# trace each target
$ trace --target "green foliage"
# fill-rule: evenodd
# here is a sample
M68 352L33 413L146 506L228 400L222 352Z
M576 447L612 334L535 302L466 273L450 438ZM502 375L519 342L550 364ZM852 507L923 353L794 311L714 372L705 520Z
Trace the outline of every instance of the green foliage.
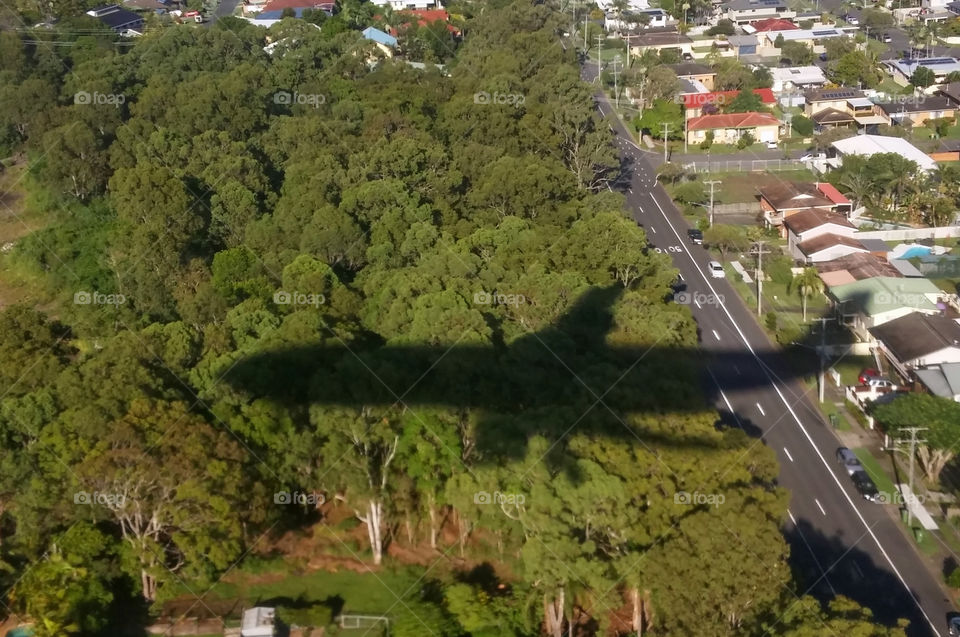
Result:
M730 36L736 34L736 27L731 20L725 18L718 21L716 25L710 28L706 31L706 35L716 36L717 35L723 35Z
M744 132L737 141L736 147L741 150L745 149L755 143L755 139L751 132Z
M708 201L709 196L703 184L698 181L689 181L677 185L672 191L672 197L677 201L684 204L701 203Z
M646 131L655 138L663 136L663 128L664 124L669 124L668 139L682 139L683 133L683 112L681 106L672 101L664 100L658 100L653 103L650 108L645 109L642 116L633 122L636 129Z
M792 41L788 41L779 46L781 58L787 60L794 65L800 66L811 64L815 58L812 48L808 45L801 42Z
M772 311L768 311L764 316L764 323L767 329L771 332L777 333L778 323L778 316L776 312Z
M792 130L795 135L803 137L809 137L813 135L814 128L814 124L812 120L802 115L795 115L791 121Z
M325 604L312 604L304 605L286 606L282 605L277 608L277 616L280 621L289 626L294 626L321 628L331 625L333 621L333 614L331 608Z
M745 250L748 244L747 240L738 227L724 224L716 224L704 232L704 243L707 245L720 251L722 260L725 261L728 254L732 252Z
M955 568L945 577L946 584L950 587L954 589L960 589L960 568Z
M767 112L768 110L764 105L760 96L750 90L742 90L739 94L724 107L724 111L730 113L761 112Z
M918 66L909 79L910 85L920 88L926 88L935 83L936 79L934 71L924 66Z
M960 404L950 399L926 394L911 393L890 402L876 405L872 410L872 414L885 431L891 434L895 434L905 427L918 426L925 427L923 443L919 445L917 457L927 479L934 484L938 481L942 469L955 455L954 442L960 434Z
M706 150L712 147L714 140L715 136L714 131L708 130L705 134L705 139L698 145L702 150Z

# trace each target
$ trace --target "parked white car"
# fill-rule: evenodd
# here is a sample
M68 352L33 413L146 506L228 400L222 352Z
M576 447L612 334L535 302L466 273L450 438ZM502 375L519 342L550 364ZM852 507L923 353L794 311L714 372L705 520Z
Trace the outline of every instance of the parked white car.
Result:
M722 264L716 261L710 261L708 267L712 278L725 278L725 272L723 268Z

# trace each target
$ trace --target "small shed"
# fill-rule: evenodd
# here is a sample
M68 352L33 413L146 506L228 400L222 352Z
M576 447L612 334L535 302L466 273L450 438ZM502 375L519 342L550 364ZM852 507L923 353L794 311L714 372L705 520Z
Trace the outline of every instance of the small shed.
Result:
M241 624L241 637L273 637L275 634L275 609L267 607L254 607L244 611Z

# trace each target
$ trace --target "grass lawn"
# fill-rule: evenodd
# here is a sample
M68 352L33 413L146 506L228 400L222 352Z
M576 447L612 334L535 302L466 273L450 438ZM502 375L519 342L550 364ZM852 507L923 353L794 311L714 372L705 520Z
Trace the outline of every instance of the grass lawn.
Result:
M316 571L301 573L293 571L287 563L278 560L271 562L275 568L269 568L269 564L236 570L222 581L213 586L205 596L205 600L240 600L247 606L278 599L308 602L320 602L340 598L344 612L358 614L385 614L396 611L400 606L398 599L418 598L421 586L415 585L422 572L413 569L405 570L385 570L375 573L358 573L346 570L338 572Z
M816 177L811 171L804 170L790 170L775 172L718 172L704 173L699 176L703 179L714 179L722 181L715 193L716 202L721 204L736 203L755 203L757 199L757 189L787 181L815 181Z
M832 363L830 366L834 368L840 373L842 385L852 385L857 384L860 371L865 368L871 368L876 366L875 360L869 356L860 356L848 355Z
M830 422L830 416L835 415L837 416L837 424L836 429L840 431L851 431L851 425L843 413L828 396L824 403L820 404L820 409L826 417L827 422ZM827 376L827 383L831 382Z
M868 474L876 485L878 490L883 493L888 494L888 497L897 492L892 480L886 473L879 461L873 455L867 448L855 448L853 450Z

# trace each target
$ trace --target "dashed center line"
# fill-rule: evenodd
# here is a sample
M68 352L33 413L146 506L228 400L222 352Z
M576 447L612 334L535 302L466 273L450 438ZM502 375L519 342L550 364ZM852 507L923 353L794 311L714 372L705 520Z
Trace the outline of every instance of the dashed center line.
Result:
M712 330L713 335L715 336L716 340L720 341L720 337L716 330Z
M761 414L765 416L766 415L764 410L760 404L761 403L757 402L756 405Z
M784 448L783 446L783 450L786 455L791 462L793 462L794 461L791 455L785 446Z
M819 502L818 499L814 499L815 502L818 507L823 515L824 515L825 517L826 513L823 507Z

